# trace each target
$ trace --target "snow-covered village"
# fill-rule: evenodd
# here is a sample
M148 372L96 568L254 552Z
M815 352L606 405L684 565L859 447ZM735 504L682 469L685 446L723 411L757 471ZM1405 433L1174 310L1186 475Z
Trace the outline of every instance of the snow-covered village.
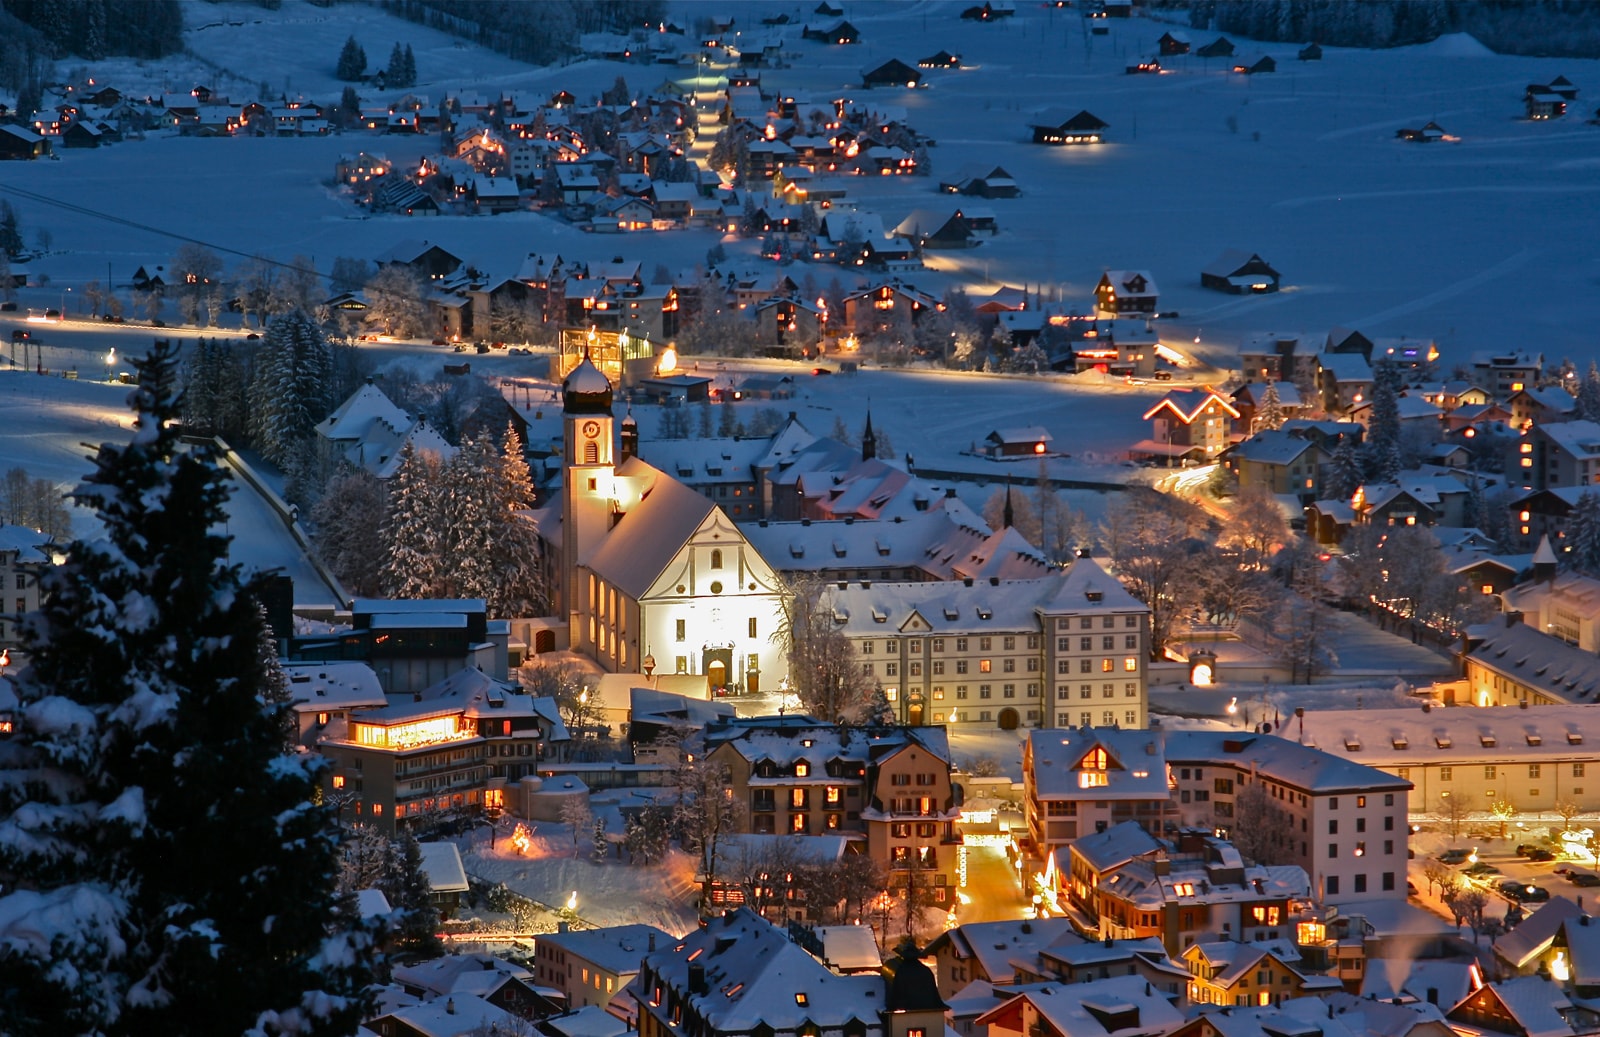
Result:
M0 0L0 1036L432 1037L1591 1037L1600 1029L1600 720L1600 6L1563 0Z

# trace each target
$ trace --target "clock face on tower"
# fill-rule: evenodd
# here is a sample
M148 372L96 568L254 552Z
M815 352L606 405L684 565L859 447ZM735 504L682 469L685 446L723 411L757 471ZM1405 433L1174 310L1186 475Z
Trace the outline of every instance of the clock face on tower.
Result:
M599 434L600 426L598 422L593 420L585 421L582 427L582 433L587 438L593 439Z

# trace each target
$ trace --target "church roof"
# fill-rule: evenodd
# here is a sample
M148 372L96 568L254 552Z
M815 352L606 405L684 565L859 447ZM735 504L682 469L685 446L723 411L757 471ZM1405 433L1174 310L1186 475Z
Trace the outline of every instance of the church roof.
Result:
M625 513L589 557L577 561L634 599L642 596L716 507L707 497L634 456L616 469L617 481L638 494L636 503L618 502Z
M564 410L568 413L610 413L612 404L612 387L608 378L586 357L569 373L563 383Z

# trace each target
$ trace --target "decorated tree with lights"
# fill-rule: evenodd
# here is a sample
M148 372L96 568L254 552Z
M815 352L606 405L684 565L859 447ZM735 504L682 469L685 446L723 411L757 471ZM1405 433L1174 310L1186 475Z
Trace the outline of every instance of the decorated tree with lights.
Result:
M19 703L13 736L0 743L0 962L0 1027L9 1034L349 1033L366 1013L375 934L344 918L334 894L339 833L327 808L314 803L321 756L284 752L282 712L257 656L263 633L254 587L227 559L222 526L229 487L212 448L202 444L179 450L175 347L162 343L137 363L139 385L129 398L137 416L131 442L103 445L74 498L97 512L104 534L69 546L66 562L45 576L45 604L26 626L29 666L16 679Z

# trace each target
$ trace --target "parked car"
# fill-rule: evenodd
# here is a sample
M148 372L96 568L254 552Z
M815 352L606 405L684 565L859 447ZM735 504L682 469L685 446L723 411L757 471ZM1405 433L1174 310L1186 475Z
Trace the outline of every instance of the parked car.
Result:
M1505 897L1516 902L1541 902L1549 900L1550 894L1548 890L1542 887L1515 881L1506 881L1499 884L1498 891Z
M1530 850L1526 855L1528 860L1534 862L1546 862L1554 860L1554 853L1548 849L1537 847Z
M1470 855L1470 851L1458 848L1450 848L1437 855L1436 859L1446 864L1453 865L1465 863Z
M1568 881L1579 887L1591 887L1600 886L1600 875L1588 872L1568 871L1567 876Z
M31 337L30 332L24 329L12 329L11 336L12 341L26 341Z
M1541 845L1530 843L1522 843L1517 846L1515 851L1518 856L1529 857L1534 853L1539 852L1547 852Z
M18 309L18 304L13 301L7 301L5 302L0 302L0 312L16 312Z
M1462 873L1474 877L1484 877L1490 875L1497 875L1501 873L1498 868L1481 860L1462 870Z

